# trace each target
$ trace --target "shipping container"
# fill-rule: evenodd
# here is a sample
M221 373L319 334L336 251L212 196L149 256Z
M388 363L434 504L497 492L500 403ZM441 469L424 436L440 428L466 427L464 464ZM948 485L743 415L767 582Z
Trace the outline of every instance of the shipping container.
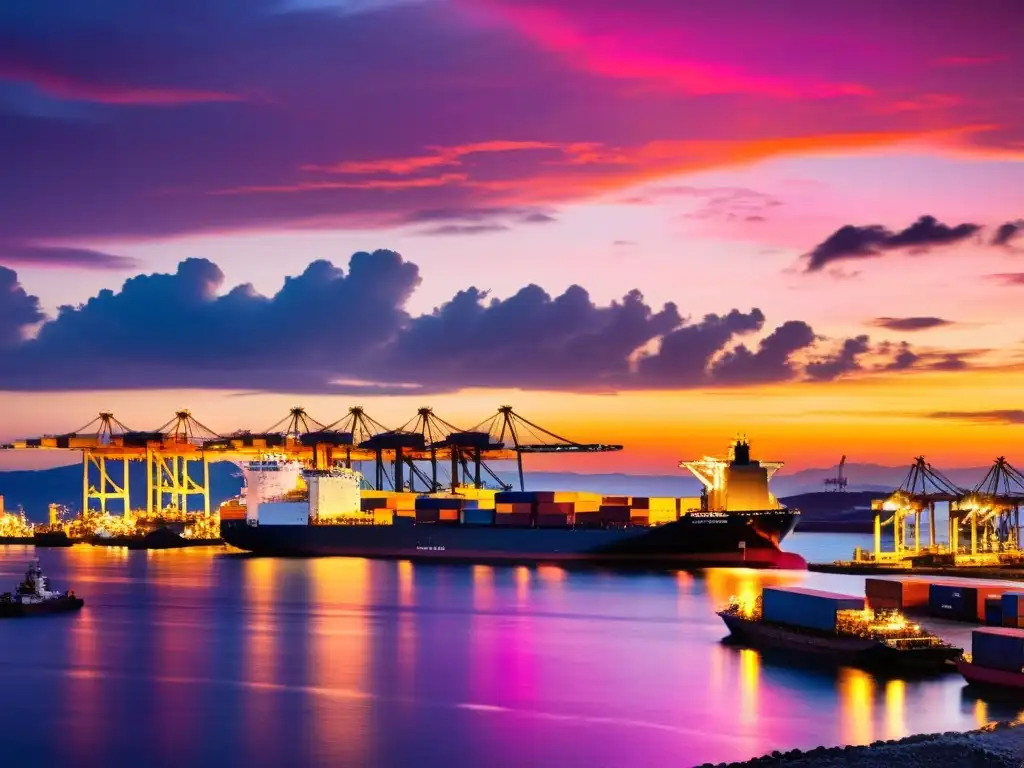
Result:
M506 513L504 514L496 514L494 518L496 526L504 526L531 527L532 523L532 515L521 513Z
M576 511L574 502L541 502L536 505L536 511L538 516L542 515L557 514L565 515L574 513Z
M418 497L415 501L415 509L452 509L456 510L460 509L465 500L460 498L446 497Z
M630 518L629 523L634 526L650 526L650 518L645 515L643 516L634 514Z
M438 508L439 518L439 522L447 522L452 523L460 521L462 510L450 508Z
M508 514L532 514L533 510L533 504L529 503L497 503L495 507L497 515Z
M1002 596L990 596L985 598L985 614L984 623L988 626L998 627L1002 625Z
M930 585L929 600L929 612L933 615L963 621L985 621L985 599L989 596L1001 595L1011 588L1004 586L982 585L969 586L956 583L934 583Z
M1001 620L1002 626L1007 627L1019 628L1024 627L1024 592L1007 591L1001 597Z
M974 630L972 634L972 663L980 667L1020 673L1024 668L1024 630L1013 628L987 627Z
M360 506L363 511L381 509L386 509L387 505L388 499L384 498L368 498L364 497L360 499Z
M574 523L574 514L570 513L556 513L542 514L538 512L536 520L536 524L538 528L561 528L572 527Z
M602 505L613 506L623 506L628 507L631 502L630 497L626 496L603 496L601 502Z
M385 508L381 509L377 509L373 510L373 521L375 525L389 525L393 524L395 514L392 510Z
M463 508L461 511L461 523L468 525L493 525L495 521L495 513L493 509L477 508Z
M555 501L555 492L547 491L532 491L528 492L524 491L506 491L495 494L495 501L499 503L522 503L551 502Z
M834 631L836 623L836 612L842 610L863 610L865 603L864 598L801 588L767 587L762 590L762 614L765 621L824 631Z
M575 507L574 511L578 513L597 513L600 508L600 500L577 500L575 503Z
M908 579L867 578L865 582L865 592L868 606L873 609L880 610L886 609L903 611L917 609L927 609L929 603L930 585L928 581Z
M647 497L639 497L635 496L631 498L630 506L635 509L650 509L650 499Z
M631 511L630 507L622 506L602 504L598 510L603 519L610 522L628 522Z
M420 508L415 510L415 519L418 524L425 523L438 523L440 516L440 510L436 508Z

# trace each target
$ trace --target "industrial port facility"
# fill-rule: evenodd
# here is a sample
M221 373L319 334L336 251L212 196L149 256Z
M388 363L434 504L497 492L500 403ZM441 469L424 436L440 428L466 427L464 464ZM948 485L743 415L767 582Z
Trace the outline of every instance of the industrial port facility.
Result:
M133 430L105 411L84 426L65 433L17 440L0 448L13 451L80 451L83 456L81 510L73 519L64 519L68 511L51 505L50 522L42 529L66 531L73 538L86 538L98 532L121 535L167 525L178 526L186 536L204 539L217 536L218 510L211 508L209 464L216 461L245 462L269 455L286 458L312 469L372 464L367 490L403 494L433 493L465 487L512 490L489 465L496 461L516 461L520 490L525 489L524 454L556 453L564 455L619 451L622 445L583 443L564 438L517 414L511 406L502 406L491 416L469 429L460 429L425 407L399 428L387 428L356 405L334 423L320 423L299 406L268 429L218 434L183 409L155 430ZM131 462L146 463L146 505L132 509L128 468ZM32 536L31 528L21 516L0 511L0 537Z

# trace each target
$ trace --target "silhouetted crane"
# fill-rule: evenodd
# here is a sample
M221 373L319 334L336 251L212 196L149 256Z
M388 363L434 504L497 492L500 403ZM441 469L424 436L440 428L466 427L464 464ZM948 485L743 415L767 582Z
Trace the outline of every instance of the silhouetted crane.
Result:
M824 484L827 490L833 489L838 492L843 492L847 489L848 480L844 475L844 469L846 458L844 454L839 462L836 475L825 479Z

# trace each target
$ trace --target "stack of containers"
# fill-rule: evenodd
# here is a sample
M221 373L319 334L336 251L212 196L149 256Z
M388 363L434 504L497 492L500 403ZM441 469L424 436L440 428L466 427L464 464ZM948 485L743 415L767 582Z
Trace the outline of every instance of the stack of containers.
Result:
M417 497L416 493L389 491L363 490L361 494L361 502L363 510L374 509L387 509L397 516L407 517L411 518L415 517L415 501ZM370 507L364 504L370 500L374 500ZM375 506L383 499L383 507Z
M682 497L677 499L676 498L677 511L680 517L692 511L700 511L702 501L700 497Z
M678 508L679 500L671 497L661 497L655 498L648 498L649 524L653 525L673 522L678 519L679 515Z
M468 500L473 500L477 502L478 508L494 510L495 506L495 498L498 492L494 489L490 489L467 487L460 487L455 492L456 495L464 497Z
M415 501L415 514L417 523L458 523L460 519L460 512L465 502L464 499L452 497L420 496Z
M764 621L829 632L836 630L837 612L843 610L864 610L865 598L847 595L793 587L765 587L762 592L762 617Z
M627 524L630 520L632 509L631 510L632 501L631 497L625 496L603 496L598 511L599 519L602 524Z
M989 596L1000 595L1010 589L1004 586L976 585L967 586L963 584L949 583L931 583L929 590L929 611L932 615L955 620L970 622L974 621L983 622L985 618L985 599Z
M1019 628L1024 628L1024 592L1011 591L1009 592L1004 592L1001 598L1001 625L1004 627Z
M1019 673L1024 672L1024 630L1000 627L988 627L974 630L972 634L972 664L984 668Z
M984 622L986 626L993 626L997 627L1002 626L1002 600L1004 596L995 595L985 597L985 613Z
M514 491L498 492L495 496L495 525L522 527L532 527L535 514L536 492Z
M865 592L868 606L874 610L882 610L886 609L902 611L918 609L927 609L929 605L930 584L926 581L909 579L905 580L897 579L867 578L865 582Z
M556 528L572 527L575 522L577 492L538 492L536 504L536 527Z

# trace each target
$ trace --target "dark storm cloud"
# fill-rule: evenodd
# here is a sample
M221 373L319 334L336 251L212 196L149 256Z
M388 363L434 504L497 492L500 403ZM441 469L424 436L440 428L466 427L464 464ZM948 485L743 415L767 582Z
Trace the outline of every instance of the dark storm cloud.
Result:
M992 239L991 244L995 246L1005 246L1011 244L1012 241L1016 240L1024 228L1024 220L1019 220L1014 222L1008 222L1001 225L994 234Z
M838 351L826 357L807 364L805 371L808 378L817 381L830 381L845 375L863 370L860 360L862 356L870 351L870 340L868 336L864 335L845 340Z
M44 319L37 297L28 295L19 283L17 273L0 265L0 347L7 348L16 346L22 341L24 333L30 326Z
M1011 410L967 411L953 411L937 412L930 414L930 418L980 423L989 423L1013 425L1024 424L1024 410Z
M952 325L952 321L936 317L923 316L897 318L893 317L879 317L872 321L872 325L896 331L917 331Z
M107 270L125 270L137 268L139 264L136 259L82 248L49 246L17 245L4 245L0 242L0 263L13 267L34 267L73 268Z
M859 226L846 225L837 230L805 256L807 273L818 271L836 262L877 257L887 252L901 249L924 250L934 247L953 244L965 240L981 230L980 224L965 223L950 226L938 221L933 216L924 215L904 230L894 232L880 225Z
M814 351L819 341L809 324L790 320L773 329L753 348L739 339L765 330L765 317L759 309L706 315L698 320L685 320L672 302L654 309L636 289L607 305L597 305L583 288L573 285L557 297L532 284L501 300L476 287L461 291L431 313L413 317L404 308L420 281L418 268L392 251L356 252L344 270L322 260L312 263L269 298L258 294L247 284L224 291L224 274L208 259L187 259L171 274L141 274L126 281L119 290L104 290L81 306L60 308L57 317L41 325L34 339L21 341L25 329L42 319L37 300L21 290L14 272L3 269L2 337L7 347L0 385L7 390L194 387L300 392L433 392L485 387L586 391L733 386L803 379L828 380L863 370L857 361L867 337L844 341L840 351L806 366L799 361ZM60 374L71 366L79 372L73 378Z

